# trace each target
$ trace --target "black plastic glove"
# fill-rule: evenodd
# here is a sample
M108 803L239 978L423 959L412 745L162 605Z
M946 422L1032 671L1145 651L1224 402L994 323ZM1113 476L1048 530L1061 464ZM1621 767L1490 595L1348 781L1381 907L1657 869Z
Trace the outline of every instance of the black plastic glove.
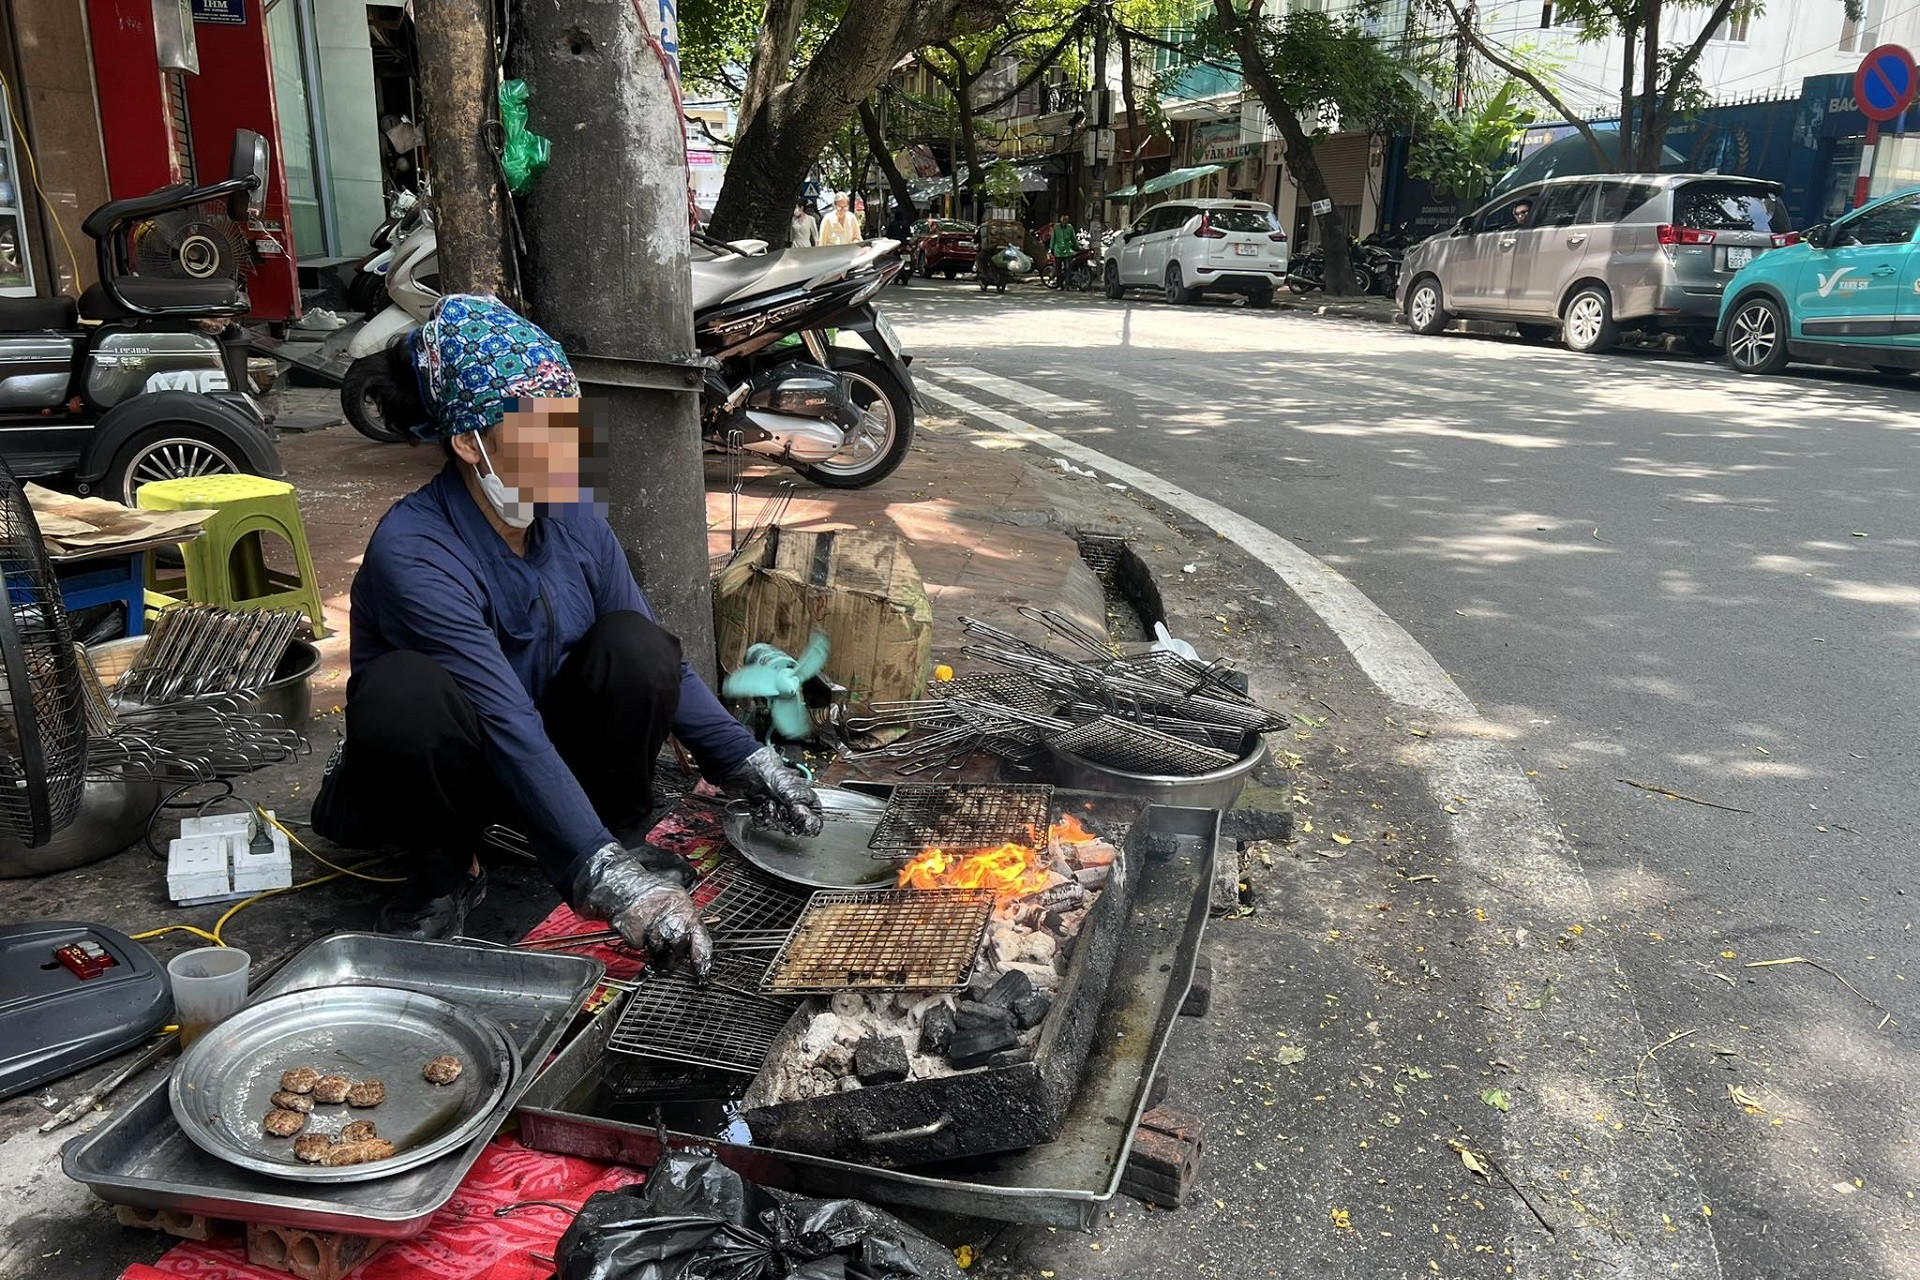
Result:
M683 960L688 961L698 977L705 980L712 968L713 948L695 905L686 890L644 865L637 854L610 843L593 854L574 880L572 902L582 916L607 922L629 943L666 969Z
M811 837L819 835L823 824L821 802L804 774L786 761L772 745L765 745L745 759L726 778L723 785L727 791L749 801L756 819L794 834Z

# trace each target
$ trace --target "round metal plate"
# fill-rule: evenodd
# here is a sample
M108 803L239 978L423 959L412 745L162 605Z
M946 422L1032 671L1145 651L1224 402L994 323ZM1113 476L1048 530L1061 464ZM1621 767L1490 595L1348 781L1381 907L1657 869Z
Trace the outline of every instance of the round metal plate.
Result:
M748 812L733 806L726 812L725 825L729 841L750 863L781 879L812 888L851 889L892 887L903 859L878 859L867 845L886 806L885 800L849 790L818 788L826 818L821 836L808 838L753 824Z
M175 1118L192 1142L228 1163L267 1175L304 1182L351 1182L383 1177L417 1167L465 1144L481 1127L493 1123L520 1066L514 1046L494 1021L472 1010L420 993L382 986L343 986L290 993L249 1005L195 1042L174 1068L169 1096ZM398 1152L387 1160L334 1168L304 1164L293 1158L292 1139L270 1138L260 1128L283 1072L301 1065L357 1080L378 1079L386 1086L386 1101L370 1109L317 1105L302 1132L336 1133L351 1120L369 1119ZM422 1067L440 1054L458 1055L465 1068L453 1085L435 1086L422 1078Z

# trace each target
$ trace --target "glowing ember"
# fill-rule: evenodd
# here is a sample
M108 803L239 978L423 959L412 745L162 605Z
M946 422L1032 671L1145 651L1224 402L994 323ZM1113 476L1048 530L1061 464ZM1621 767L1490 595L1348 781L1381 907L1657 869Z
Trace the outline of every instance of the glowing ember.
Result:
M1048 874L1038 851L1022 845L1010 843L991 849L957 852L931 848L914 857L899 873L898 887L928 890L952 888L993 890L1000 897L1018 897L1036 892L1047 884Z
M1091 843L1100 838L1090 831L1072 813L1062 814L1061 819L1049 828L1049 839L1056 844L1069 845Z

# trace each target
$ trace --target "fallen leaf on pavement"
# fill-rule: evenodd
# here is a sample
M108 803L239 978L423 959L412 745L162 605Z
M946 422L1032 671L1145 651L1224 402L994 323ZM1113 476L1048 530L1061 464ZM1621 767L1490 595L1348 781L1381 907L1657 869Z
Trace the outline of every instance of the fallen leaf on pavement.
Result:
M1486 1104L1504 1112L1510 1111L1510 1101L1508 1095L1502 1090L1495 1088L1491 1088L1483 1091L1480 1095L1481 1100Z
M1459 1155L1463 1165L1472 1172L1490 1180L1493 1175L1489 1167L1469 1148L1457 1142L1449 1142L1448 1146Z
M1340 832L1335 832L1330 837L1337 843L1343 845L1350 845L1353 841L1352 837Z
M1276 1060L1282 1065L1293 1065L1303 1062L1308 1056L1304 1048L1293 1045L1284 1045L1277 1051Z
M1730 1085L1728 1090L1731 1098L1736 1104L1742 1107L1750 1114L1766 1114L1766 1109L1754 1095L1742 1087L1735 1085Z
M1330 1219L1336 1228L1350 1231L1351 1225L1349 1211L1342 1208L1330 1208Z

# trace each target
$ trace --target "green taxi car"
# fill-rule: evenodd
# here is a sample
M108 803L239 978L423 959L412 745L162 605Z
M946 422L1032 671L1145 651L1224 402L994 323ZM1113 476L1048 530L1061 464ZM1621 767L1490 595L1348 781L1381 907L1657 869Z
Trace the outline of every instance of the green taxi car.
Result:
M1801 242L1760 255L1728 281L1715 337L1734 370L1750 374L1774 374L1791 360L1836 359L1866 365L1888 374L1920 372L1920 247L1915 241L1920 225L1920 186L1887 195L1828 223L1814 225L1799 235Z

